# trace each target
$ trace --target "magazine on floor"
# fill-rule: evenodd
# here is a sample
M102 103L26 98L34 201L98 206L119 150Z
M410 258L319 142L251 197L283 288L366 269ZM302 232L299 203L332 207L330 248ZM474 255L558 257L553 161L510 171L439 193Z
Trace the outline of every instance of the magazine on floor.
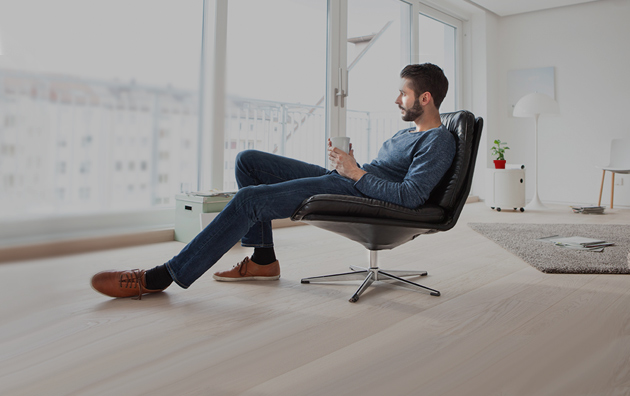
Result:
M593 251L598 252L602 252L606 246L611 246L615 244L613 242L609 242L599 239L576 236L567 237L556 235L537 239L538 241L552 243L560 247L572 249Z

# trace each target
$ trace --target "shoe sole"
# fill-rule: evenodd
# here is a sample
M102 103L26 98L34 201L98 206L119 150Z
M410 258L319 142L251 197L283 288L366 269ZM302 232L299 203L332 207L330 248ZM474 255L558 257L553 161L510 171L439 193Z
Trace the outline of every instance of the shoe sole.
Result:
M280 275L274 276L265 276L243 277L235 278L227 277L223 277L215 275L213 275L213 279L220 281L267 281L278 280L280 277Z
M137 297L138 295L137 293L133 295L121 297L116 296L112 296L98 290L92 285L90 285L93 290L102 295L112 298L126 298Z

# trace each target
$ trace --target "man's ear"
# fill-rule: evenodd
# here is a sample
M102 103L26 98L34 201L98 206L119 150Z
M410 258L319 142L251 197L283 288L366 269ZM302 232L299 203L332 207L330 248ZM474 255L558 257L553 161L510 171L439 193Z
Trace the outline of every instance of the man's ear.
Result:
M426 91L428 92L425 92L421 95L420 100L421 104L424 106L428 105L432 100L432 96L430 92Z

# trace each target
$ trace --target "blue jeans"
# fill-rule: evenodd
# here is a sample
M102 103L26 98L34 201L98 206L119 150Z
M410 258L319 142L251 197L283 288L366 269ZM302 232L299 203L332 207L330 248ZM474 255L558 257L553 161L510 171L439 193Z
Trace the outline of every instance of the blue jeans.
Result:
M296 160L259 151L249 150L242 152L237 156L235 170L239 190L218 216L172 259L165 264L174 281L183 288L187 288L218 261L231 248L241 239L242 246L251 247L273 247L271 220L290 217L305 199L317 194L335 194L363 196L354 186L355 181L341 176L335 171L329 171L322 167Z

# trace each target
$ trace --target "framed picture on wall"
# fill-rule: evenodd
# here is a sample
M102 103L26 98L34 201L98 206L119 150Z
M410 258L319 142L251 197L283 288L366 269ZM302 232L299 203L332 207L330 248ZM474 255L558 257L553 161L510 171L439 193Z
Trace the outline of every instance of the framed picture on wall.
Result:
M524 96L531 93L542 93L548 95L555 100L555 71L554 67L542 67L536 68L513 70L508 71L507 81L508 97L509 104L508 109L508 116L512 117L515 104Z

